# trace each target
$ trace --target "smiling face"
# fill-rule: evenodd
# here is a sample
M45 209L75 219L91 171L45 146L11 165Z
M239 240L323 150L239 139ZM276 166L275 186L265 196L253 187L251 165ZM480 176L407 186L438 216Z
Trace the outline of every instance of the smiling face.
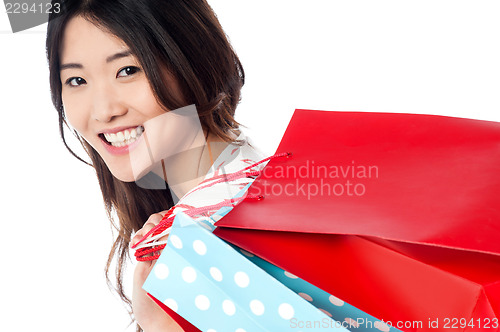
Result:
M133 169L130 154L144 145L146 122L166 114L166 110L157 102L148 80L137 59L122 40L111 34L102 30L78 15L69 21L65 29L60 55L60 73L62 88L62 98L65 114L69 123L99 154L115 177L126 182L137 180L139 174L143 175L151 165L143 164L141 170Z

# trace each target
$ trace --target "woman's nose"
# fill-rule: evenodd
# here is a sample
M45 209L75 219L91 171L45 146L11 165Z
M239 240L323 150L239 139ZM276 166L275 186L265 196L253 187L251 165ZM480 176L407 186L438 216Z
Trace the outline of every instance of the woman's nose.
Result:
M93 101L92 117L97 121L102 122L109 122L115 118L123 115L127 113L127 108L116 91L109 87L96 87L92 97Z

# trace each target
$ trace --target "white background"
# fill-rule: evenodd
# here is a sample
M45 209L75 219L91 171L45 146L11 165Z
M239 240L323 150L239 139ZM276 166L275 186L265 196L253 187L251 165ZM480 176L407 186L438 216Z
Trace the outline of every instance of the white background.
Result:
M237 111L237 119L248 127L247 133L262 150L269 154L274 151L295 108L346 111L428 113L500 121L500 1L469 0L373 1L209 0L218 16L242 62L247 75L242 102ZM94 172L71 156L64 148L58 134L57 115L50 101L47 66L44 52L45 25L12 35L6 14L1 6L0 23L0 60L1 168L2 180L0 254L0 318L3 331L127 331L128 317L119 300L106 288L103 270L112 239Z

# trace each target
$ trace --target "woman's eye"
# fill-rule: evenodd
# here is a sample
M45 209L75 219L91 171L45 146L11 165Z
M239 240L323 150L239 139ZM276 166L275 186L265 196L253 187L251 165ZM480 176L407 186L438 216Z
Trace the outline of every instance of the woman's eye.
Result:
M140 68L133 66L129 66L122 69L118 72L117 77L124 77L132 75L141 70L140 69Z
M79 77L72 77L67 80L66 79L66 84L73 87L76 87L86 83L86 82L83 78Z

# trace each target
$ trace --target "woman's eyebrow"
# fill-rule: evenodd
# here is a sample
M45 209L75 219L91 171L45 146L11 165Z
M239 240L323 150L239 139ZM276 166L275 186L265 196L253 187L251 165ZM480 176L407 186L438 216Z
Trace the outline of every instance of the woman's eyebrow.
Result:
M106 63L108 63L121 58L130 56L132 54L130 50L125 50L125 51L117 53L106 58Z
M124 50L126 51L119 52L112 55L106 58L106 63L109 63L118 59L130 56L133 53L129 50ZM79 63L66 63L68 64L63 64L60 66L60 70L62 70L70 68L82 69L83 65Z

